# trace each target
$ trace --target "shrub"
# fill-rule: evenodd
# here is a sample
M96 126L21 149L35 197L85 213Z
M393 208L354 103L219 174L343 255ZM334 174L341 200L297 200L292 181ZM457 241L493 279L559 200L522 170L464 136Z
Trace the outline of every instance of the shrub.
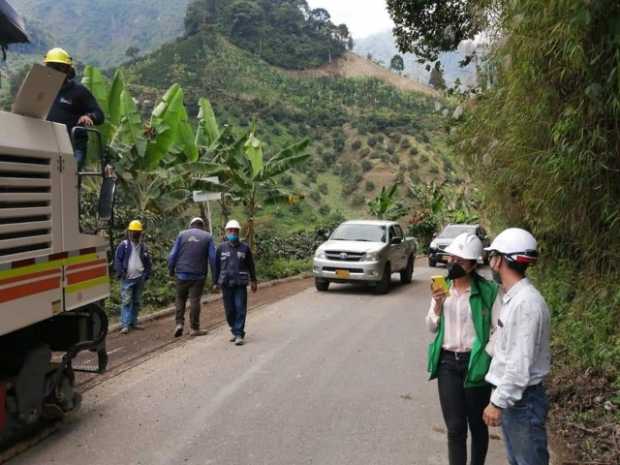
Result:
M355 140L352 144L351 146L352 150L356 151L360 150L360 149L362 145L361 141L357 140Z
M357 207L361 206L365 204L366 200L364 196L360 194L356 194L352 199L352 205L356 207Z
M415 156L418 155L419 151L417 147L416 146L412 146L409 151L409 153L411 156Z
M309 196L311 200L312 200L317 203L318 203L321 201L321 197L320 193L316 191L312 191Z
M321 183L318 187L320 193L324 195L328 195L328 188L327 184L323 183Z
M321 207L319 209L319 214L324 217L328 216L331 211L331 207L330 206L325 204L326 205L321 205Z
M281 178L281 182L283 186L287 187L291 187L294 185L294 181L291 175L283 175Z
M395 154L396 150L396 146L393 144L389 144L387 148L387 152L392 155Z
M373 164L368 160L363 160L361 164L362 169L364 172L368 172L372 170L373 168Z
M368 182L367 180L365 187L367 192L371 192L375 190L376 186L375 186L374 182L369 180Z
M370 137L367 142L369 147L373 147L374 148L377 144L377 139L374 137Z
M371 152L369 148L367 147L366 147L360 151L360 156L361 158L365 158L369 156Z

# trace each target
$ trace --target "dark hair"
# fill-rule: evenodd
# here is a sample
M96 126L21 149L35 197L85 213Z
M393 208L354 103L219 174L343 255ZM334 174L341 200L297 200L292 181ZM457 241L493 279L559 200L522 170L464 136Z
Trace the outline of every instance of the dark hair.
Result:
M509 268L523 276L525 276L528 266L527 264L523 264L510 260L506 260L506 262Z

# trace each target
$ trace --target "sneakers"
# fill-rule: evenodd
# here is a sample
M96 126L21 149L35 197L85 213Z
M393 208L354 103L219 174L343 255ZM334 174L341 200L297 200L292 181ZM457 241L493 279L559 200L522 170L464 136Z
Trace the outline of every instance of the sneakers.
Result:
M190 333L190 337L198 337L206 335L208 333L207 330L197 329L192 329Z
M182 336L184 328L183 325L177 325L174 332L174 337L177 338Z
M123 327L120 331L121 334L125 335L129 333L129 328L127 327Z
M244 338L239 336L237 336L234 341L235 345L240 346L244 345Z
M237 336L235 336L233 335L229 340L229 342L236 342Z

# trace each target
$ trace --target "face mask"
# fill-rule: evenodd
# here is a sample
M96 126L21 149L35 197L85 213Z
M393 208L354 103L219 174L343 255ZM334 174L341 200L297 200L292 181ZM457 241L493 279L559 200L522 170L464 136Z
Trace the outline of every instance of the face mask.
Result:
M448 265L448 279L453 280L461 278L467 276L467 272L460 264L456 263L452 263Z
M235 234L228 234L227 237L228 241L233 242L238 240L238 236Z

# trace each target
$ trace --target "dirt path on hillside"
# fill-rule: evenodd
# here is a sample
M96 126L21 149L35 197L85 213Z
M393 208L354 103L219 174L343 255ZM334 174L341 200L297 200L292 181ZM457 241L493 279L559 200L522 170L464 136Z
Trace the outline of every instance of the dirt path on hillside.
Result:
M298 77L342 77L346 78L369 77L373 77L381 80L397 88L402 91L409 91L422 93L431 96L438 96L438 93L430 87L426 85L405 77L397 75L389 70L370 61L354 53L347 52L344 56L330 64L325 65L318 68L300 71L285 71L290 75Z

